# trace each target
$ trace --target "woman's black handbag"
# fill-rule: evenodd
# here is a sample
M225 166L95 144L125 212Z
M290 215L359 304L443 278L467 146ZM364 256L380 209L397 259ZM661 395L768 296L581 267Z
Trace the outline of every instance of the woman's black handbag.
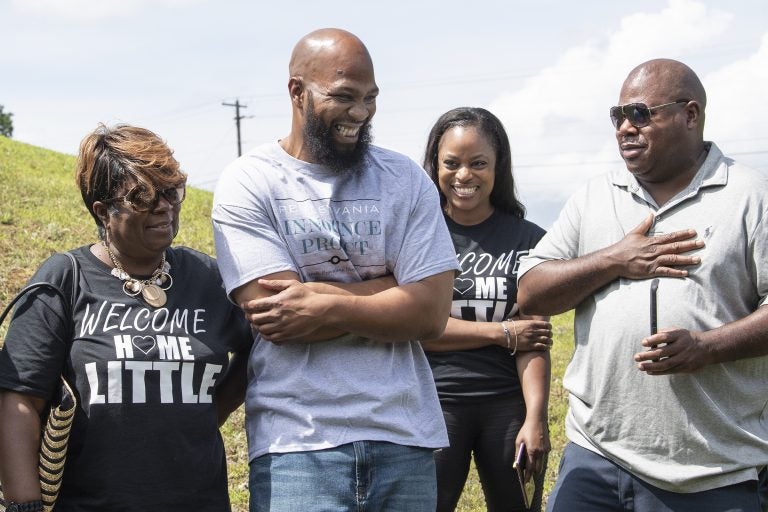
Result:
M62 375L61 382L50 402L50 410L41 433L41 443L39 455L39 474L43 505L46 512L52 511L60 489L66 456L68 442L77 404L76 396L72 388ZM73 280L71 297L67 298L66 294L57 286L47 282L33 283L22 289L6 307L0 315L0 325L16 303L28 293L41 288L52 290L60 297L74 337L74 305L79 289L79 264L70 252L63 253L71 260L73 271ZM7 505L0 486L0 512L4 512Z

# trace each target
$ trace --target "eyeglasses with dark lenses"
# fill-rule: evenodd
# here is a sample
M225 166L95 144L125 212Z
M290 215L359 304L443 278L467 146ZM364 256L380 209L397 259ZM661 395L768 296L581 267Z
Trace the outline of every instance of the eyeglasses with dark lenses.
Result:
M123 196L116 197L105 200L106 203L122 201L128 204L134 210L138 212L143 212L155 209L161 196L167 200L172 206L176 206L182 203L185 198L185 185L179 185L181 186L171 187L156 192L154 197L150 197L145 187L141 186L136 186Z
M626 118L634 128L641 128L647 126L650 122L652 114L656 111L677 104L690 102L692 100L686 99L679 99L675 101L650 107L643 103L631 103L610 108L610 116L614 127L618 130Z

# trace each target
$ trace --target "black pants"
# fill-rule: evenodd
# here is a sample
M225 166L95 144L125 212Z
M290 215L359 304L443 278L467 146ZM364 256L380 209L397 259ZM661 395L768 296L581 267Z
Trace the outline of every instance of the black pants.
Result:
M515 457L515 440L525 418L525 405L521 396L492 398L480 401L467 401L457 404L443 404L443 411L448 431L450 447L439 451L435 454L438 489L438 501L437 512L453 512L464 488L470 466L470 460L473 455L489 512L511 512L524 511L523 501L512 465ZM542 485L538 485L539 490L532 501L531 511L540 511ZM543 481L544 471L535 477Z

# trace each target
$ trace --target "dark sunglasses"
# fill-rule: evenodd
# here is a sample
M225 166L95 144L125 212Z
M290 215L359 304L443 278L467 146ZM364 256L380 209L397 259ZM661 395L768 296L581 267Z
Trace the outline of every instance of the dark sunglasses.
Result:
M677 104L690 102L692 100L686 99L679 99L672 102L650 107L643 103L631 103L610 108L610 116L614 127L618 130L625 119L629 121L631 125L637 128L641 128L647 126L650 122L652 114L656 111Z
M167 200L171 205L176 206L182 203L185 198L185 185L167 188L156 192L153 198L148 197L147 191L144 187L140 186L135 187L123 196L113 197L102 202L108 203L121 201L126 203L134 210L138 212L143 212L155 209L161 196Z

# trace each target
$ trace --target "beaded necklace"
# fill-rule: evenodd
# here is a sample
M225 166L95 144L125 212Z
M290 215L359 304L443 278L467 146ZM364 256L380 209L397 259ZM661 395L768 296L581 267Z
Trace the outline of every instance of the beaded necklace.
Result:
M146 302L151 306L156 308L164 306L167 301L167 296L165 290L170 289L173 284L173 280L169 272L171 266L166 260L164 251L160 265L152 274L149 279L141 280L137 279L129 275L124 269L115 255L107 244L102 242L115 268L111 269L111 274L115 277L123 281L122 289L125 294L129 296L134 297L140 293Z

